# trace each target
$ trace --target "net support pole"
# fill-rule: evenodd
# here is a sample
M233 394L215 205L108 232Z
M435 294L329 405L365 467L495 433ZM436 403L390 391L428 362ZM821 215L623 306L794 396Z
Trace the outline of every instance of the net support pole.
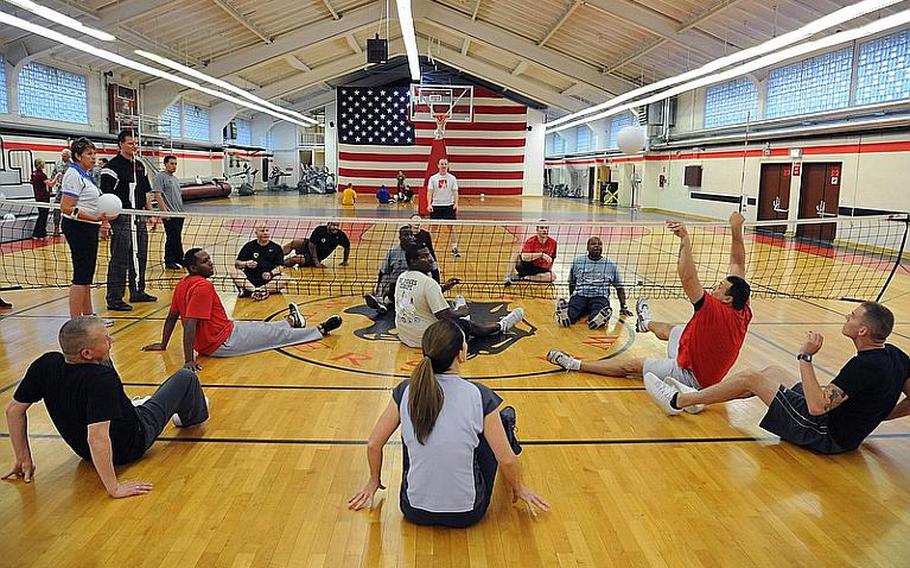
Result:
M878 295L875 301L880 302L891 282L898 268L902 262L902 257L910 230L910 215L904 217L902 221L904 224L904 232L899 249L898 254L890 273Z

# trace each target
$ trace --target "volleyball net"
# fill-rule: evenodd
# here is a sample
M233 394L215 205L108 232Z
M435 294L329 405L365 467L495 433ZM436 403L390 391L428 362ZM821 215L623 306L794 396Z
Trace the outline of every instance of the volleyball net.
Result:
M457 278L462 282L453 292L470 297L501 297L555 298L568 296L569 271L577 258L583 267L590 237L600 238L604 255L616 264L628 297L685 297L677 275L679 240L660 222L625 223L613 222L507 222L499 221L441 222L421 220L418 228L430 232L442 280ZM900 267L908 232L908 215L849 217L793 222L777 221L745 225L747 276L755 297L784 297L830 299L879 299ZM319 218L258 216L223 216L190 213L171 216L183 218L182 249L203 248L211 255L215 266L214 283L221 291L236 291L234 263L242 246L256 237L257 226L269 228L271 239L279 245L310 238L316 228L336 221L350 242L349 263L342 267L342 247L322 261L324 268L308 267L283 268L287 295L354 296L375 292L378 272L383 269L388 251L399 247L399 229L407 225L416 231L415 221L400 219ZM70 285L72 266L69 249L63 235L53 236L53 212L47 216L47 240L31 239L39 208L54 209L53 205L0 199L5 215L0 222L0 290L63 287ZM699 277L704 286L711 287L728 273L731 236L727 222L687 223ZM503 286L524 243L537 235L538 226L546 226L558 249L552 265L553 283L519 281ZM165 231L152 212L131 212L147 229L146 282L150 290L172 289L186 271L168 269L164 263ZM101 239L94 283L102 286L107 281L110 243ZM455 257L450 250L457 243L461 256Z

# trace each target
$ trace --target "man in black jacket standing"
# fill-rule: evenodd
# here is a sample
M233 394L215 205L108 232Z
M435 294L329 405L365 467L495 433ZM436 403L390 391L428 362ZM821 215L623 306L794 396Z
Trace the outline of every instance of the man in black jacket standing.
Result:
M148 253L148 234L146 226L147 221L153 230L157 224L157 218L135 217L131 215L121 215L111 221L110 259L107 277L107 309L117 311L129 311L133 308L123 300L128 276L130 291L130 302L156 302L157 298L145 293L145 276ZM124 209L151 209L151 203L147 196L151 189L144 166L136 157L138 146L134 133L130 130L123 130L118 135L118 153L100 173L100 188L103 193L111 193L119 196Z

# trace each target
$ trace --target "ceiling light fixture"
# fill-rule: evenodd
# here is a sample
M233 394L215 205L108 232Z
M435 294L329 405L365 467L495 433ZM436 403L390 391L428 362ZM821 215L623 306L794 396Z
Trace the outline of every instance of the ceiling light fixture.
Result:
M96 47L48 28L0 11L0 22L47 38L82 52L90 54L115 64L166 80L214 97L242 106L246 108L267 114L284 121L289 122L305 127L313 126L308 123L261 105L253 103L223 92L203 86L195 82L173 74L127 58L109 51Z
M167 58L142 50L136 50L133 52L140 56L195 78L202 81L207 82L239 95L253 102L272 109L275 111L287 114L315 125L318 121L292 110L283 108L257 96L237 86L223 80L210 76L195 69L186 66Z
M729 66L791 46L816 34L861 16L903 1L904 0L863 0L822 17L793 31L771 39L758 45L714 60L697 69L647 85L619 95L601 104L565 116L545 124L548 129L574 120L580 117L612 107L639 96L667 87L704 76Z
M598 120L641 106L660 101L674 95L738 77L781 62L838 45L855 41L859 39L910 23L910 10L905 10L860 27L828 36L821 39L803 43L762 57L719 73L713 74L666 90L646 98L635 101L592 116L547 128L547 133L553 133Z
M412 81L420 82L421 78L419 56L413 19L410 0L396 0L399 24L402 32L402 37L405 47Z
M4 0L11 4L47 19L54 23L62 25L71 30L80 33L91 36L99 40L111 42L116 41L116 37L106 32L95 29L87 26L78 20L51 8L40 5L30 0Z

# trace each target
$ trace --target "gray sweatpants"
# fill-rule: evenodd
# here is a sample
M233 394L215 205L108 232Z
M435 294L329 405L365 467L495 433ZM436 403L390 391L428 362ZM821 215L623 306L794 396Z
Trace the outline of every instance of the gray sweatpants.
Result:
M167 423L174 414L178 414L184 426L191 426L205 421L208 417L208 409L200 383L196 374L186 369L180 369L164 382L146 402L136 407L145 435L145 449L148 450L163 430Z
M211 355L215 357L231 357L245 355L277 348L315 341L324 338L317 328L292 328L286 321L272 322L250 321L235 321L233 330L229 338Z

